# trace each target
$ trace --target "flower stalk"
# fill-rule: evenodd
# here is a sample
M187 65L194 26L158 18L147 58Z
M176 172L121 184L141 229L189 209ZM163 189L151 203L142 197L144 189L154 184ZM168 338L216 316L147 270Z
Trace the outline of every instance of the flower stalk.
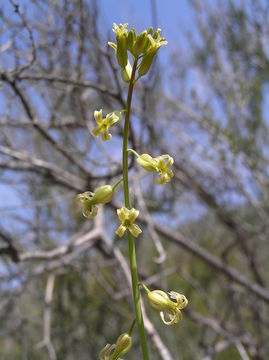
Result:
M131 276L132 282L133 297L137 323L141 347L142 352L143 360L148 360L149 358L146 338L143 319L140 302L139 295L138 279L136 257L136 253L134 239L132 235L129 230L127 230L128 238L129 255ZM129 179L128 176L128 139L130 119L130 115L132 98L135 79L135 75L137 67L138 59L139 58L135 58L132 69L131 77L129 85L126 107L123 140L122 158L123 172L124 195L125 201L125 207L130 209Z

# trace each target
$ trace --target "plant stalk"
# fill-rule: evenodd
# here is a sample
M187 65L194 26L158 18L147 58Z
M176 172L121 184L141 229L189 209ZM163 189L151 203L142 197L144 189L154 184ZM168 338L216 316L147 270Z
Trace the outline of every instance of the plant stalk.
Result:
M142 351L143 360L149 360L146 337L145 332L143 319L139 297L138 279L136 257L135 244L134 239L132 235L128 229L128 239L129 253L130 267L132 283L133 297L136 315L136 319L138 327L140 343ZM129 179L128 178L128 138L130 119L130 114L132 97L134 85L135 75L136 72L138 59L135 59L133 64L131 77L129 85L126 107L123 141L122 161L123 167L123 176L124 190L125 204L126 208L130 209Z

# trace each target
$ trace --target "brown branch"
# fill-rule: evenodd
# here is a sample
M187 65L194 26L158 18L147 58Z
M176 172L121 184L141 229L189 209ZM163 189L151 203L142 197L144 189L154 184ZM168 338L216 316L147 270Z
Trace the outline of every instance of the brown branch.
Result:
M33 126L51 145L67 159L73 164L77 166L81 171L89 176L90 174L86 168L75 158L62 146L55 140L37 120L34 115L28 102L22 91L18 87L15 79L11 77L4 73L0 74L0 79L9 84L13 90L20 100L27 115Z
M242 286L269 304L269 290L259 285L260 284L253 283L244 276L238 273L235 269L206 250L200 246L184 236L178 231L174 231L166 228L155 223L155 227L157 230L164 238L169 239L192 254L200 259L205 262L216 270L220 272L231 280Z

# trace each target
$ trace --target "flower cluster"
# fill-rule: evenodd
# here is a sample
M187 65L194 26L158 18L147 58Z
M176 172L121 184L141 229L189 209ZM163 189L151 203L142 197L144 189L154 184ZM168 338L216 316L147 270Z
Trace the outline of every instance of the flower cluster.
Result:
M112 344L112 345L108 344L103 348L99 354L99 360L119 360L121 356L125 355L130 349L132 345L132 339L130 335L126 333L122 333L118 338L116 342L116 344Z
M116 35L116 43L108 42L108 45L112 47L115 50L118 63L122 70L122 77L125 82L130 82L132 69L128 56L128 51L130 52L133 60L137 60L141 58L141 60L138 66L138 78L145 75L149 70L155 55L160 47L167 44L167 42L165 38L161 36L161 29L158 28L153 34L153 28L151 27L137 35L134 29L131 29L128 33L127 23L118 25L114 23L113 26L113 30Z

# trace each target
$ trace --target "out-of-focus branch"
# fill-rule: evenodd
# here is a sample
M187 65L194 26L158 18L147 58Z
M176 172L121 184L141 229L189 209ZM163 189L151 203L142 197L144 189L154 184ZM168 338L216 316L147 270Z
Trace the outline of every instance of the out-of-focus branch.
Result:
M16 67L13 71L14 72L15 72L17 76L18 74L31 67L34 63L36 59L36 48L33 36L33 31L31 27L28 24L24 15L20 10L20 5L15 3L15 1L13 0L9 0L12 5L14 8L14 12L18 14L18 15L21 19L23 27L27 30L31 44L31 57L27 62L26 64Z
M267 303L269 303L269 291L265 288L257 284L252 282L242 275L237 272L234 268L210 253L206 250L200 246L184 236L178 231L174 231L166 228L155 223L155 227L160 234L166 238L170 239L172 241L205 262L216 270L220 272L227 277L233 281L239 284L256 295Z
M68 152L66 148L59 144L46 130L38 121L35 117L33 113L30 105L23 93L21 89L17 85L16 80L3 72L0 76L1 80L9 84L13 90L20 100L23 107L29 119L32 123L34 128L41 134L44 139L48 141L51 145L67 159L73 164L74 164L85 174L90 175L85 166L84 166L75 158Z
M16 76L16 80L21 81L36 81L34 82L42 81L46 81L50 83L60 83L68 85L71 85L75 87L85 88L89 88L97 91L103 94L110 96L115 99L119 101L119 94L116 92L109 89L105 86L99 85L95 83L89 82L73 79L69 79L61 77L55 74L49 74L51 75L43 74L36 75L34 74L30 75L26 74L28 75L22 75Z
M251 269L256 280L260 285L265 286L264 281L256 264L253 253L249 248L247 241L250 236L254 235L247 232L230 216L228 212L219 207L216 200L213 195L206 191L196 179L188 173L187 169L182 165L176 164L177 171L175 176L184 186L191 190L211 208L213 209L216 215L220 222L232 232L235 236L238 244L246 256L249 263Z
M55 181L60 183L66 186L66 187L74 189L78 191L84 190L87 184L85 183L77 177L63 169L59 168L55 165L47 162L41 159L36 158L29 155L23 152L20 152L0 145L0 153L10 156L15 159L20 161L18 162L1 162L0 167L12 169L27 170L25 169L34 171L39 172L46 176L51 176Z
M51 338L51 322L52 316L51 303L53 299L53 291L55 279L55 275L51 273L48 277L45 293L45 308L44 312L43 333L43 340L36 346L39 350L42 347L46 347L48 352L49 358L51 360L57 360L56 352L55 351Z

